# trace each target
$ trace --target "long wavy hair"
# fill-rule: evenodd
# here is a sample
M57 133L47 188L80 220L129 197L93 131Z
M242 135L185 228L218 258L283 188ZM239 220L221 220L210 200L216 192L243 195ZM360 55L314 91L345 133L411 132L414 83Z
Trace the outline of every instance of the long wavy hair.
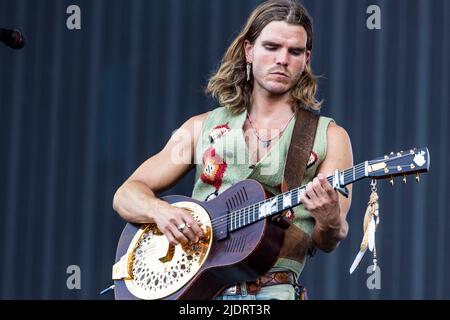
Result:
M302 26L305 30L307 34L307 40L306 49L312 52L313 42L313 34L312 19L309 14L303 6L293 0L271 0L263 3L256 8L251 14L247 22L240 33L227 50L216 73L210 79L206 89L206 93L217 99L221 106L229 108L234 114L239 114L250 107L254 80L247 81L246 76L246 67L247 63L245 54L244 45L245 39L254 44L264 28L271 22L276 21L283 21L289 24L294 25ZM291 90L291 102L293 107L298 106L305 106L317 111L321 109L321 102L316 101L317 85L317 79L313 74L311 68L310 61L308 61L303 73L297 83Z

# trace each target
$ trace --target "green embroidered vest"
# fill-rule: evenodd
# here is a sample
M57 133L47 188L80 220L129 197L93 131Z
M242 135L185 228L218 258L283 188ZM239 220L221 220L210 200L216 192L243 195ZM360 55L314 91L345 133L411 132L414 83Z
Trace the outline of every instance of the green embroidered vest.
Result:
M195 152L195 159L196 167L195 182L192 197L201 201L206 201L210 200L230 187L235 183L247 179L254 179L261 183L266 190L276 195L281 193L281 185L285 162L295 122L291 121L281 137L272 147L270 151L255 165L250 165L248 147L245 141L243 126L247 115L247 111L237 115L232 114L227 108L219 107L210 112L204 122L201 135L198 140ZM332 119L321 116L319 120L312 152L301 185L305 185L315 177L317 168L326 156L327 144L327 128ZM314 225L314 220L304 206L300 205L294 208L295 216L293 223L311 236ZM272 270L286 269L290 270L298 276L303 269L304 265L296 261L280 257Z

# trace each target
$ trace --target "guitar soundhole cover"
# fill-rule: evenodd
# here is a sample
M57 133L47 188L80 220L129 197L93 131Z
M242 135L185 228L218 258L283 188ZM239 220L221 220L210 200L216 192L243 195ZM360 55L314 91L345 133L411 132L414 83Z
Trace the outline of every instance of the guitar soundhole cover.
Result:
M166 237L159 231L155 224L142 225L140 232L136 233L135 237L130 245L131 253L129 261L129 273L133 278L125 281L128 289L132 294L141 299L161 299L175 293L190 281L199 270L207 257L212 239L211 226L211 222L208 213L200 206L191 202L180 202L173 205L186 209L190 211L195 220L202 222L202 227L204 231L204 235L198 243L193 244L172 246L168 241Z

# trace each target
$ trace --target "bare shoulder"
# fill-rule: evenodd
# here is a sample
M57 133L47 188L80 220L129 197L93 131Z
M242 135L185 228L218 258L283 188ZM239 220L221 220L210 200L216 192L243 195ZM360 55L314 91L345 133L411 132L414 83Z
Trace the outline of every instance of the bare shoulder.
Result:
M331 172L337 169L345 169L353 164L353 155L350 137L346 130L342 127L331 121L327 130L327 148L325 160L322 167L326 168L326 172Z
M186 121L182 126L183 127L187 129L199 125L203 126L203 123L209 114L211 112L206 112L201 114L193 116Z
M339 143L350 143L350 138L346 130L342 127L338 125L334 122L330 122L329 126L328 127L327 134L328 144Z
M190 143L193 149L196 144L197 140L201 133L203 128L203 124L210 112L206 112L201 114L193 116L183 123L183 124L176 132L175 137L182 137L184 141L188 137L190 137Z
M186 121L173 133L163 149L159 152L148 159L132 174L128 180L135 180L143 182L154 192L159 192L168 188L176 183L181 177L193 167L194 159L194 154L195 143L200 135L203 123L209 112L197 115L190 118Z

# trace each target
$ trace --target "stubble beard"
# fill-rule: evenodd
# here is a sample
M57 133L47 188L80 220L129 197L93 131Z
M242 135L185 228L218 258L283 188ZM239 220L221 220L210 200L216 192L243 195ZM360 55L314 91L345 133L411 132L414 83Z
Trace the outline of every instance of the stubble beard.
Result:
M265 91L271 96L276 97L280 97L284 96L290 92L291 92L297 82L293 83L286 84L283 89L281 86L274 86L268 83L261 83L260 81L256 80L257 83L260 88L261 89Z

